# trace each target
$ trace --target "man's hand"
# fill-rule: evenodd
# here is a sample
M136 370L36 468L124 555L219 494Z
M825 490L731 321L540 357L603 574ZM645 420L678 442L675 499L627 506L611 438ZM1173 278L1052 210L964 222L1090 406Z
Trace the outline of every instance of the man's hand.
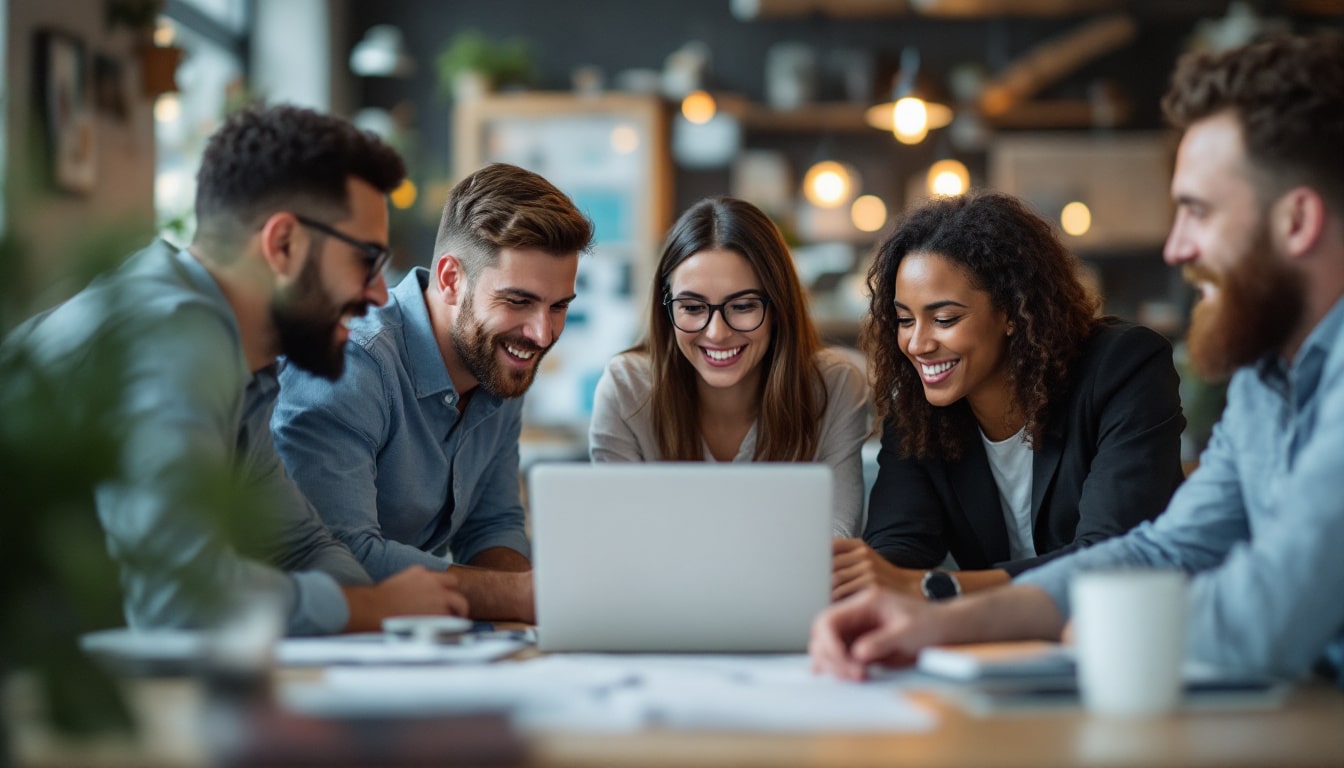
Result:
M832 601L838 601L870 587L877 587L923 599L920 583L925 571L903 568L893 565L859 538L833 539L832 554Z
M466 595L472 606L470 615L473 619L517 621L535 625L536 619L532 571L496 570L465 565L452 565L447 573L456 575L462 592Z
M349 608L350 617L345 631L381 631L382 618L403 615L444 615L467 616L469 607L467 600L459 590L457 578L451 573L430 570L420 566L413 566L373 586L348 586L342 588Z
M813 670L851 680L861 680L866 677L868 665L905 666L912 663L920 649L939 642L939 611L942 606L879 589L868 589L826 609L813 622L809 647Z

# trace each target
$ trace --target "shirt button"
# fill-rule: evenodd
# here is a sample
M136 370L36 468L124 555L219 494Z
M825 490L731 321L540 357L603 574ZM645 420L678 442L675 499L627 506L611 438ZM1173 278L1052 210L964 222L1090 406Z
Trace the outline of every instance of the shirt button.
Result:
M457 400L456 394L446 394L443 399L445 404L450 406L454 406Z

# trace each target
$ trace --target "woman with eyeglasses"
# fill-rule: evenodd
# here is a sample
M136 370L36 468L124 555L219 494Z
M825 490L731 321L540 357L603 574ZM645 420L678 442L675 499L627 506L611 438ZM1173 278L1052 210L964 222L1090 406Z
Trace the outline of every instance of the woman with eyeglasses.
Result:
M655 273L649 331L643 342L612 359L597 387L590 433L590 450L593 461L737 461L823 462L834 467L833 533L837 536L854 536L861 521L863 484L860 450L868 429L865 380L859 370L840 353L823 349L788 249L774 223L754 205L738 199L719 197L700 201L681 216L668 235Z
M1079 280L1080 263L1060 242L1047 223L1009 195L985 193L935 200L909 214L880 248L867 277L872 300L863 338L872 373L877 413L885 428L864 538L834 542L833 598L839 599L874 583L934 600L996 585L1064 553L1091 545L1158 516L1183 478L1179 443L1184 425L1170 343L1152 330L1097 315L1098 302ZM937 570L950 554L959 571Z

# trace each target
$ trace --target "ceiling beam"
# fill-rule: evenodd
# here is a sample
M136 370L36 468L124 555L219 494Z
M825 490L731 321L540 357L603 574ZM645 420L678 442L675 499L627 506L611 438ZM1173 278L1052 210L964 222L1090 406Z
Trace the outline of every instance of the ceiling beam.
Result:
M1113 15L1089 22L1064 35L1051 39L1039 44L984 84L979 99L981 112L990 117L1005 113L1018 103L1072 73L1085 64L1130 42L1137 34L1137 24L1127 15Z

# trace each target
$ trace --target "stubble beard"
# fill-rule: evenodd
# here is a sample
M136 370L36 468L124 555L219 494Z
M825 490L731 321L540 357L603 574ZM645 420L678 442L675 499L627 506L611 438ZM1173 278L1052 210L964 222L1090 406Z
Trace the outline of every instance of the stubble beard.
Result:
M484 390L497 397L504 399L520 397L528 390L533 382L541 360L551 347L543 348L520 336L505 337L488 333L483 324L476 316L472 296L468 292L452 330L452 341L458 357ZM506 367L498 358L495 348L504 342L517 349L535 352L531 366L524 370L517 370Z

